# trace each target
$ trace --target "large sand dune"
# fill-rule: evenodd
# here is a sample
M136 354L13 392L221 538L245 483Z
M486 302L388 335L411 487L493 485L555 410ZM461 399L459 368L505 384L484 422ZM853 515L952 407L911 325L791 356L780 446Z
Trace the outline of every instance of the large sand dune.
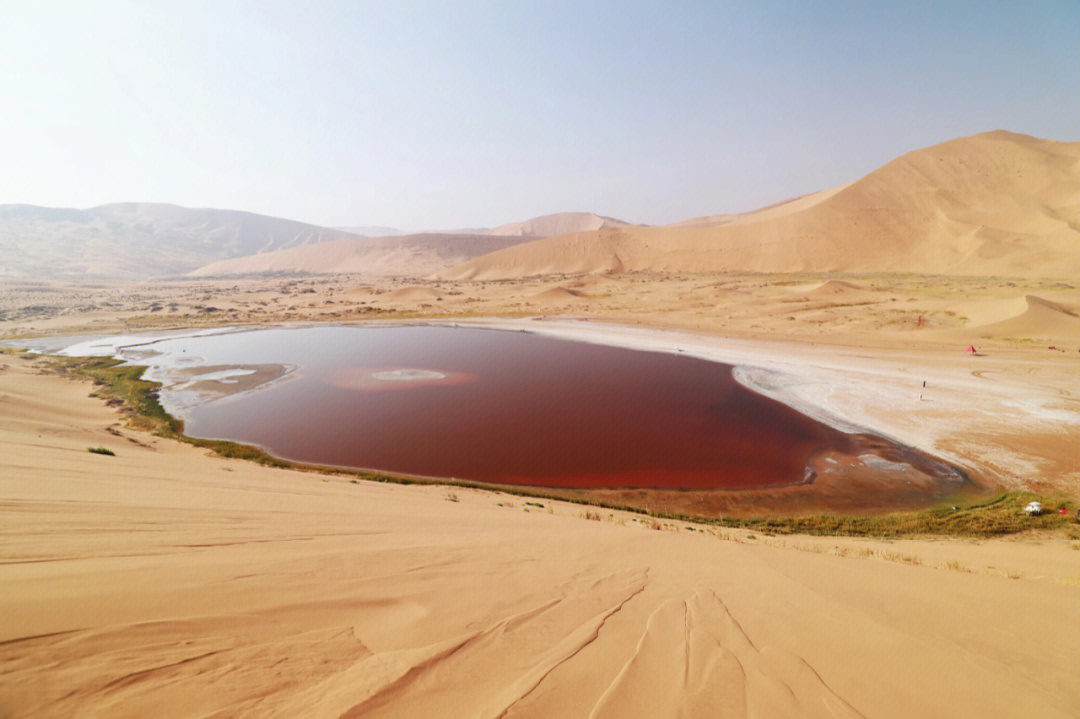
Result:
M1032 276L1080 276L1080 143L1064 143L995 130L908 153L851 184L740 215L708 217L663 227L612 227L538 240L463 263L440 274L443 279L515 278L556 273L645 271L676 272L754 271L767 272L908 272L926 274Z
M211 263L191 272L191 276L237 275L272 272L351 273L383 276L424 276L469 259L507 247L522 241L520 236L461 235L430 233L379 238L338 240Z
M730 530L690 531L674 521L652 530L651 521L604 510L588 522L581 507L460 489L383 485L259 467L124 429L103 402L87 398L88 386L33 373L24 361L4 356L0 368L0 494L4 515L0 560L0 711L5 716L673 717L677 716L934 717L1077 716L1080 700L1075 674L1080 648L1070 630L1080 619L1075 553L1065 541L911 542L769 537ZM85 452L98 444L116 451L114 458Z

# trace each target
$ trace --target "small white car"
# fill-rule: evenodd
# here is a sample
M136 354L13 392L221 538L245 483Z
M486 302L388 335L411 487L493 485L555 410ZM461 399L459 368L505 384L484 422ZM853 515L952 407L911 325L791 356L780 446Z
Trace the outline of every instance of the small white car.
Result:
M1040 502L1037 501L1033 501L1025 506L1024 511L1029 515L1033 516L1037 516L1042 514L1042 506Z

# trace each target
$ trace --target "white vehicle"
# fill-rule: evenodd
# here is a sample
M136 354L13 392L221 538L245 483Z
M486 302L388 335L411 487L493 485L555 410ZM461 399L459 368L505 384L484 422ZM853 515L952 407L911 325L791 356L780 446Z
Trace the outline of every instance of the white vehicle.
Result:
M1026 505L1024 510L1027 514L1033 516L1037 516L1042 514L1042 506L1040 502L1036 501L1033 501Z

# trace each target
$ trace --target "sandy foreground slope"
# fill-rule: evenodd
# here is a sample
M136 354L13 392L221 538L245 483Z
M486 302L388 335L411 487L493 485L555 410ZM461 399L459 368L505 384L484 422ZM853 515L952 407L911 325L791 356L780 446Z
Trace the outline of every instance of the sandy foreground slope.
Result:
M133 432L82 383L37 373L28 361L3 355L0 373L0 716L437 716L474 717L840 716L1076 716L1079 712L1080 550L1067 540L919 541L890 542L757 536L732 530L696 530L602 510L599 521L585 520L583 507L460 489L359 483L211 457L198 449ZM89 454L88 445L114 449L115 457Z

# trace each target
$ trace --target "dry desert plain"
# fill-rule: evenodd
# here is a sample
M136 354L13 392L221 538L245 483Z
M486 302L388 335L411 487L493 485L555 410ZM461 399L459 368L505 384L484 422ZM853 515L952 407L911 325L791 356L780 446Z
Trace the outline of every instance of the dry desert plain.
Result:
M912 717L1077 716L1080 712L1080 534L1066 525L999 538L941 537L892 539L790 535L721 527L460 487L355 482L344 476L264 467L133 429L87 383L48 371L48 360L0 355L0 716L463 716L489 717L822 716ZM875 429L962 466L981 488L1030 489L1051 502L1080 501L1080 291L1070 282L900 275L627 274L478 282L327 275L87 284L13 279L0 286L0 330L6 338L231 324L436 320L524 326L562 336L688 352L804 374L806 384L781 389L788 401ZM748 512L843 508L841 499L721 501L713 510ZM100 445L116 456L87 453Z

